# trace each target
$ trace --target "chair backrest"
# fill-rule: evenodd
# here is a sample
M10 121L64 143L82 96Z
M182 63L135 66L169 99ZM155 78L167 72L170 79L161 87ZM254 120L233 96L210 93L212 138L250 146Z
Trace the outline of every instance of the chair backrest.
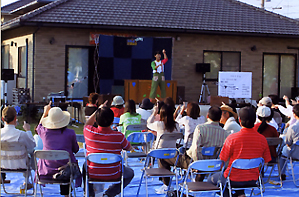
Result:
M219 149L218 147L202 147L202 151L201 152L203 156L212 156L210 157L215 156L216 156Z
M156 149L152 150L148 153L148 157L152 157L160 159L170 159L175 157L179 154L177 149L175 148L163 148L159 149Z
M39 151L35 151L34 154L35 158L43 159L48 160L62 160L69 159L70 161L70 157L69 152L68 152L64 150L41 150Z
M18 142L11 142L1 141L1 150L4 151L18 151L27 150L25 145L21 144Z
M77 143L78 142L85 143L85 139L83 134L76 134Z
M261 158L245 159L238 159L234 160L231 166L231 167L230 171L233 168L246 170L260 167L263 167L264 163L264 159L260 157Z
M162 139L166 141L169 140L174 140L183 139L184 137L183 133L165 133L161 135L160 139Z
M189 172L192 168L193 169L204 172L212 172L221 171L224 166L224 161L223 161L219 159L211 159L209 160L199 160L192 162L189 166L190 170L189 168Z
M118 117L114 117L113 124L119 124L120 118Z
M277 146L281 145L282 141L283 141L283 139L278 137L268 137L266 138L269 146Z
M147 128L146 124L137 124L135 125L126 125L128 126L124 129L127 131L127 130L135 132L143 130L147 130Z
M290 157L294 158L292 159L297 159L298 161L299 157L297 153L299 150L299 141L298 141L292 145L290 153Z
M99 164L111 164L119 162L122 162L122 156L117 154L109 153L93 153L89 154L86 158L86 160L90 160L88 161Z
M128 135L127 139L129 142L138 143L145 143L154 141L154 137L156 137L150 132L133 132Z

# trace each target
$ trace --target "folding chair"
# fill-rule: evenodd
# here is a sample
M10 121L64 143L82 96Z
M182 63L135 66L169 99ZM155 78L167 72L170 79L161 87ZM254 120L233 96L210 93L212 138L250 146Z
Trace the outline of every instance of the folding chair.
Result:
M149 152L146 159L142 174L139 185L137 193L138 197L139 193L143 177L145 179L146 189L146 197L148 197L148 185L147 178L150 177L170 177L170 182L168 188L168 192L171 185L172 178L175 177L176 181L177 197L178 195L178 180L176 166L178 159L179 153L177 149L173 148L163 148L159 149L156 149ZM164 159L168 159L175 158L176 156L176 161L174 166L173 169L174 172L171 171L163 168L150 168L150 160L151 158Z
M77 142L82 143L83 143L83 147L85 143L85 139L83 134L76 134L76 138ZM75 155L75 157L85 157L84 150L83 152L81 148Z
M144 148L143 152L132 152L132 153L125 151L125 156L124 161L125 159L125 165L128 166L128 158L144 158L148 155L147 154L149 151L155 136L152 133L148 132L134 132L128 135L127 140L131 143L135 143L131 145L134 147L138 146L142 146Z
M275 162L270 162L266 165L267 167L265 171L267 171L268 167L271 167L271 170L268 177L267 181L264 183L268 183L271 177L275 177L273 176L271 176L274 169L275 169L275 165L277 165L278 171L278 176L280 180L280 186L278 187L266 187L269 188L281 188L282 186L281 169L279 160L279 156L278 156ZM282 138L274 137L268 137L266 138L269 146L277 146L276 151L277 155L280 155L281 154L282 146L283 139Z
M211 159L209 160L200 160L192 162L189 166L186 174L184 178L183 184L180 184L180 190L182 187L181 197L182 197L185 189L186 193L186 197L187 196L191 193L208 192L216 192L220 191L221 196L223 196L223 188L222 184L220 180L218 181L218 185L216 186L211 183L205 182L196 182L194 176L194 171L196 171L195 175L196 174L210 174L218 172L223 172L224 166L224 161L223 161L219 159ZM188 180L188 175L190 178L191 182L187 182Z
M121 185L121 197L125 196L124 195L123 188L124 190L123 179L123 170L124 172L123 165L123 160L121 155L110 153L90 153L86 158L87 163L89 161L98 164L112 164L120 162L121 168L121 176L119 180L113 180L109 181L101 180L90 179L89 176L88 169L87 165L85 165L86 169L85 190L86 196L89 196L89 183L96 184L110 183L113 184L120 183Z
M226 182L224 188L226 187L226 183L228 186L230 197L232 197L232 190L238 190L252 188L250 197L252 195L254 188L259 188L261 196L263 197L263 187L261 175L261 171L263 167L264 163L264 159L262 158L255 158L253 159L238 159L234 160L232 164L228 175L226 179ZM230 176L232 169L232 168L246 170L257 168L259 168L259 175L258 179L257 184L252 185L244 187L234 187L232 188L230 180Z
M25 176L25 191L24 195L27 196L27 188L29 176L31 177L31 181L33 184L33 178L31 172L30 164L27 150L26 146L17 142L11 142L1 141L1 159L6 160L14 160L16 157L16 159L19 157L26 158L26 166L28 166L24 169L15 169L1 168L1 173L23 173ZM17 192L19 193L11 193L6 191L5 185L6 184L2 183L3 189L6 194L20 195L20 191ZM13 154L9 155L3 155L3 151L11 152ZM28 194L28 195L32 195L34 194L34 190L33 188L33 193ZM18 153L22 154L23 155L15 154Z
M299 184L295 183L299 180L297 179L296 179L295 175L298 174L298 173L295 174L294 169L295 165L299 163L298 155L295 159L292 153L296 150L298 151L299 147L299 141L298 141L294 144L293 144L289 155L284 165L287 165L288 161L290 161L291 170L294 184L297 187L299 187Z
M161 135L159 140L158 141L155 146L156 148L159 147L159 144L161 140L168 141L178 141L179 139L179 144L181 144L181 142L184 138L184 137L183 133L165 133Z
M130 131L131 133L134 132L141 132L143 130L147 130L147 125L145 124L136 124L134 125L128 125L126 126L124 135L126 136L127 133L125 132Z
M70 168L71 170L71 174L70 179L69 181L50 179L41 179L40 176L37 165L37 159L52 160L69 160L69 163L71 163L71 159L69 154L67 151L63 150L42 150L40 151L35 151L34 154L36 170L36 179L35 186L36 192L35 190L35 195L36 197L37 189L37 184L39 184L40 186L40 193L42 197L43 197L42 189L41 185L43 184L52 184L65 185L69 185L69 196L71 197L72 195L72 186L74 189L74 196L76 197L75 188L73 182L74 180L72 174L72 168Z

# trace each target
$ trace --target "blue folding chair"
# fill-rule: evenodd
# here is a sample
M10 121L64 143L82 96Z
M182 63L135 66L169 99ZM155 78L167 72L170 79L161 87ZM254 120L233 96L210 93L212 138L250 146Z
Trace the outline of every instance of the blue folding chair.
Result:
M224 188L225 188L227 184L228 186L230 197L232 197L232 190L241 190L251 188L251 195L249 196L253 196L252 195L254 188L259 188L261 196L263 197L263 185L261 175L261 171L264 165L264 159L260 157L261 158L245 159L238 159L234 160L229 171L229 173L226 179L226 182ZM230 180L230 175L233 168L237 169L246 170L257 168L259 168L259 176L257 182L257 184L246 187L234 187L232 188Z
M294 185L297 187L299 187L299 184L295 183L299 180L297 179L296 179L295 175L299 173L295 173L294 170L295 165L299 163L299 156L294 157L293 151L294 153L295 149L297 152L299 149L299 141L296 142L296 143L292 145L290 153L287 159L287 160L284 165L287 165L288 161L290 161L291 171Z
M142 146L144 148L142 152L129 152L125 151L125 155L124 159L125 161L125 165L128 166L128 158L143 158L147 157L147 155L150 149L155 137L151 132L134 132L128 135L127 140L131 143L135 143L131 145L134 147L138 147Z
M218 181L218 185L216 186L211 183L205 182L196 182L194 176L194 172L196 171L195 175L196 174L210 174L218 172L223 172L224 166L224 161L217 159L210 159L208 160L200 160L192 162L189 166L186 174L184 178L183 184L180 184L180 190L182 187L181 197L183 197L184 189L186 192L186 196L188 196L190 192L191 193L208 192L216 192L220 191L221 196L223 196L223 188L222 184L220 180ZM192 180L190 181L188 183L188 180ZM187 178L190 177L189 179Z
M175 177L176 181L177 197L178 195L178 180L176 166L178 159L179 153L177 149L173 148L162 148L160 149L156 149L149 152L146 159L142 174L139 185L137 193L137 197L138 197L142 181L143 177L145 179L146 189L146 197L148 197L148 187L147 178L150 177L170 177L170 183L169 181L168 191L169 191L171 184L172 178ZM151 168L150 163L151 158L164 159L168 159L175 158L176 156L176 161L174 166L173 169L174 172L171 171L163 168Z
M90 179L89 176L88 169L87 165L85 165L86 169L86 173L85 188L86 196L89 196L89 183L95 184L99 184L108 183L113 184L120 183L121 185L121 197L125 196L124 195L123 188L124 190L123 179L123 170L124 172L123 165L123 160L121 155L110 153L90 153L86 158L87 163L89 161L98 164L112 164L120 162L121 168L121 176L119 180L113 180L109 181L101 180Z

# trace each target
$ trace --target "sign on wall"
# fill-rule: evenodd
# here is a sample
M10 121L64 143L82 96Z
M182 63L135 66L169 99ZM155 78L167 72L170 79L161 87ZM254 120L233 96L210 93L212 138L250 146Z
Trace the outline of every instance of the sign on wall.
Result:
M219 72L218 83L218 96L223 96L231 98L251 98L252 96L252 73L250 72Z

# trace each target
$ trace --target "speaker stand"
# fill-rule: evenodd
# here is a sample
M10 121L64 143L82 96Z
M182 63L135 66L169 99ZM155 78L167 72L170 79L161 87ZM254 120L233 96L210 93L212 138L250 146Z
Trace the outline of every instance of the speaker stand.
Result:
M204 72L203 76L203 80L201 90L199 101L199 103L207 103L206 95L205 91L206 93L206 89L208 93L208 96L210 96L210 92L207 84L206 83L206 77Z
M4 85L5 89L4 87L4 95L3 93L4 97L4 107L7 107L8 105L7 96L8 82L7 80L4 80L5 84Z

